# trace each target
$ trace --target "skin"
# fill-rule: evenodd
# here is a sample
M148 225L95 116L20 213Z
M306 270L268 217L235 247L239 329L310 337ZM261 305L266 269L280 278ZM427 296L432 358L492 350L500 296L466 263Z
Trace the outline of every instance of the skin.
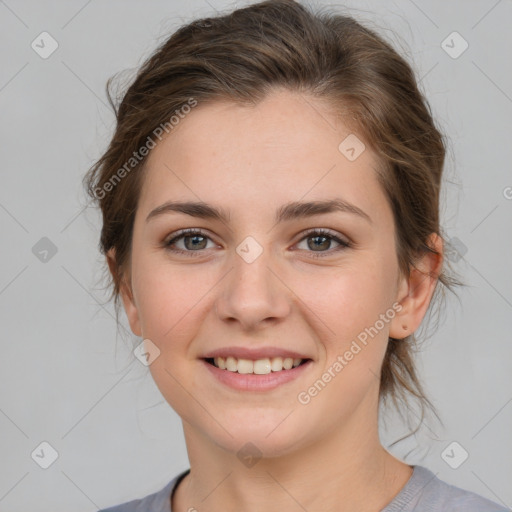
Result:
M130 267L121 291L124 307L133 333L156 344L161 353L149 367L159 390L182 419L191 469L174 494L171 510L246 511L285 510L377 512L388 505L412 475L412 468L385 451L378 437L378 408L379 376L389 336L402 339L416 329L424 316L437 282L424 273L440 271L442 256L424 255L408 278L400 275L395 247L395 229L392 211L376 177L377 158L368 147L355 161L349 161L337 148L351 131L333 113L333 109L316 98L285 90L275 90L254 108L220 101L197 106L148 156L146 176L136 214ZM210 350L233 345L260 347L273 346L295 350L314 360L301 377L267 392L234 391L215 380L199 358ZM308 389L365 328L370 326L395 303L401 303L402 310L305 406L297 401L297 394ZM335 212L274 224L274 211L286 202L328 199L340 197L366 212L372 222L348 212ZM204 201L231 212L229 222L198 218L179 213L168 213L145 222L150 211L168 200ZM170 252L164 245L182 228L201 228L208 233L207 244L196 250L181 237L173 247L195 253L195 257ZM337 241L311 248L304 230L324 227L353 245L337 251ZM264 251L249 264L235 250L247 236L252 236ZM247 468L236 455L249 440L263 455L253 467ZM432 234L431 243L441 252L440 238ZM115 252L108 253L109 268L114 271Z

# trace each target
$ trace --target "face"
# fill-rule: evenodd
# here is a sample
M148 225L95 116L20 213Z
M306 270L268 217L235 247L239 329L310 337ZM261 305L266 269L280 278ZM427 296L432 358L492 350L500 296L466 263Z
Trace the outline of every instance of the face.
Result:
M183 420L186 429L233 453L249 440L268 456L288 453L352 422L364 431L375 417L381 367L389 336L404 337L401 331L407 307L399 314L396 303L407 294L407 284L399 274L392 212L376 176L377 159L370 149L341 143L352 133L320 100L288 91L275 91L255 107L218 102L198 106L148 155L146 177L135 217L130 275L131 288L123 293L124 305L133 333L151 341L150 352L156 346L160 352L149 368L162 394ZM155 209L169 202L204 202L225 216L217 218L206 208ZM340 208L301 208L299 203L339 201ZM225 370L211 364L215 356L231 357ZM296 359L292 368L278 357ZM222 359L213 361L222 367Z

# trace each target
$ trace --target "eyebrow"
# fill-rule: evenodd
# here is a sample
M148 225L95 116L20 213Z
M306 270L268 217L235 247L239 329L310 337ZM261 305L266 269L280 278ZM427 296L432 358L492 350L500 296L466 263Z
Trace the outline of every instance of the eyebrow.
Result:
M358 216L364 219L372 225L372 220L368 214L356 206L340 198L336 198L328 200L323 200L304 202L297 201L288 203L277 209L274 221L276 223L323 214L338 212L350 213ZM230 215L228 211L200 201L168 201L152 210L148 215L146 219L146 223L155 218L164 214L175 212L180 213L199 218L217 220L227 224L230 219Z

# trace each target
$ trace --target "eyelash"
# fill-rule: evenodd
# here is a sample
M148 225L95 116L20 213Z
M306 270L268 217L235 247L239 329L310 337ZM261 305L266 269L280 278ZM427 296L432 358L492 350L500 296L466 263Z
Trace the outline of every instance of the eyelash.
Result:
M315 228L303 234L303 236L298 243L302 242L304 239L316 236L323 236L331 239L340 244L338 247L332 250L316 252L314 251L306 251L312 253L313 258L319 258L331 255L333 253L352 247L352 243L341 239L326 229L320 228ZM209 235L198 228L188 228L178 232L176 236L164 243L166 250L167 250L173 253L184 254L187 256L194 257L206 249L195 251L186 251L179 249L172 249L171 246L180 239L187 236L199 235L211 239Z

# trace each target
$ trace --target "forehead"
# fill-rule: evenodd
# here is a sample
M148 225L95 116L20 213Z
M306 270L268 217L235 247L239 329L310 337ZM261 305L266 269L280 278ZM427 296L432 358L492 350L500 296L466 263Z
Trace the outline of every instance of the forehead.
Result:
M305 94L288 91L274 91L254 107L224 101L216 101L197 105L151 152L146 163L146 175L140 205L145 212L170 199L202 200L221 205L232 202L234 208L241 207L254 213L254 208L275 208L276 204L304 199L312 200L341 196L367 210L376 212L384 198L376 177L377 160L374 154L358 135L351 131L326 103Z

